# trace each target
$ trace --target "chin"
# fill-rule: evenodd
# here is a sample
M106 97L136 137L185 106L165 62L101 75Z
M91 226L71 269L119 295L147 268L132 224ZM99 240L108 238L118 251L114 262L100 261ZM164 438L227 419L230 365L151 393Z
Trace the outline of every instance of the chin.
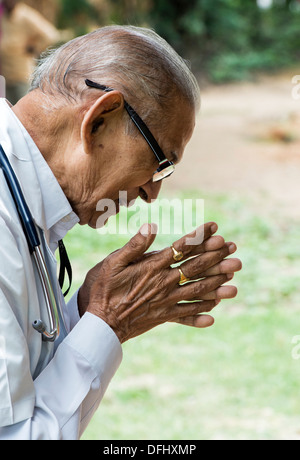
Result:
M95 230L98 228L94 225L95 224L90 223L86 224L91 228Z
M91 228L97 230L95 229L99 228L99 225L97 225L98 221L98 217L96 216L92 216L90 220L87 223L87 225Z
M79 222L79 225L82 226L86 226L86 225L90 227L91 228L96 229L97 219L93 215L91 219L90 217L90 221L88 218L81 218Z
M92 216L88 223L88 226L94 229L96 229L103 228L107 223L110 217L116 216L119 212L121 207L117 204L113 210L114 211L98 212Z

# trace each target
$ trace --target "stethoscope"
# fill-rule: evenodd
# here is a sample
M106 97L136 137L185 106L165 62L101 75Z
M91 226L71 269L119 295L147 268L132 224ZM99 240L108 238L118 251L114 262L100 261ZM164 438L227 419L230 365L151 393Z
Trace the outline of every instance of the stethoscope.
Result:
M3 171L4 175L17 209L28 244L29 250L33 257L35 262L41 283L46 303L50 328L49 332L44 322L40 319L35 320L32 325L35 330L41 333L44 341L54 342L59 335L60 331L59 317L58 308L49 274L41 248L41 243L30 211L26 202L17 178L12 168L5 152L0 143L0 167Z

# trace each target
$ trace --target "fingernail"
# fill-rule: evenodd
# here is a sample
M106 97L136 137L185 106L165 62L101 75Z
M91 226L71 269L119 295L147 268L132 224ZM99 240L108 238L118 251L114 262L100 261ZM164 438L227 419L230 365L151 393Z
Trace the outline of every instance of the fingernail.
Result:
M157 234L158 228L156 224L154 223L150 224L146 223L147 224L143 224L140 230L140 233L144 236L148 236L150 234Z
M151 234L157 234L158 230L158 225L154 223L151 223Z
M229 247L229 253L231 254L235 252L236 251L236 247L235 244L231 244Z
M211 233L214 234L218 229L217 223L216 225L215 223L211 226L210 230L211 228Z
M144 223L140 229L140 233L144 236L146 236L150 234L151 230L151 224L150 226L147 222L145 225Z

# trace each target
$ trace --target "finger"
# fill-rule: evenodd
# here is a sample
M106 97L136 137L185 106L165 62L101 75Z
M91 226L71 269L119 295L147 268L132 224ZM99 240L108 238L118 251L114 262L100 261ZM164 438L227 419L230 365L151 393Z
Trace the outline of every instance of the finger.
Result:
M232 259L226 259L200 274L199 277L203 277L212 276L220 274L233 273L241 270L242 268L242 263L239 259L235 258L230 258Z
M180 268L186 277L190 279L198 279L203 272L214 266L220 262L226 257L236 251L236 245L233 243L226 243L222 249L215 251L204 253L187 261L180 265ZM174 282L178 281L179 272L178 267L170 270L173 276Z
M235 286L229 285L225 285L227 286L222 286L215 290L210 292L202 297L204 301L205 300L212 300L217 299L215 300L227 299L231 299L236 297L238 292L237 288Z
M156 236L157 230L156 224L144 224L136 235L121 249L113 256L117 259L114 262L115 266L124 267L135 261L145 253L149 248L153 242Z
M195 249L196 253L191 252L191 256L197 255L201 252L198 251L201 250L202 252L211 251L212 251L220 249L225 245L225 241L223 237L219 235L215 236L212 236L206 240L203 244Z
M175 315L169 320L172 321L177 322L184 318L194 318L199 314L211 312L220 302L219 300L206 300L208 301L187 302L183 302L177 303L175 307L173 307L172 311L172 315Z
M173 293L169 295L169 299L173 302L187 301L202 300L204 296L211 292L216 290L230 279L232 278L232 275L217 275L197 281L188 283L184 285L180 286L178 284L178 288L174 289Z
M204 251L205 243L217 230L218 228L217 224L213 222L209 222L198 228L194 231L178 240L172 245L177 252L182 252L183 257L182 260L184 260L196 254L198 254ZM172 248L168 247L161 251L155 256L158 260L162 266L166 267L177 262L174 259L174 254ZM225 240L221 237L217 237L219 238L215 242L219 246Z
M189 316L181 318L171 321L172 322L180 324L186 326L198 328L206 328L211 327L214 323L215 321L213 317L209 315L205 315L201 314L202 315Z
M165 268L176 263L173 257L173 252L170 246L163 250L148 252L142 256L143 259L151 257L152 261L155 259L159 262L159 267ZM194 254L191 253L191 256L195 255L199 255L199 254L204 252L217 250L223 248L225 244L224 238L219 235L215 236L210 236L203 244L199 246L196 253ZM186 260L188 257L183 257L182 261ZM142 258L135 260L138 262Z
M220 300L212 299L208 299L208 300L189 302L182 302L178 303L173 311L174 312L174 316L179 318L189 316L193 316L197 314L203 313L207 313L213 310L220 302Z

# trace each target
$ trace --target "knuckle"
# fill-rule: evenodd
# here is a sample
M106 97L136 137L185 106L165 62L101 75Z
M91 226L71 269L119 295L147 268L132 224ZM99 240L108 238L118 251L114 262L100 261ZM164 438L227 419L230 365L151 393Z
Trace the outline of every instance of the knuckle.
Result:
M128 243L128 248L131 250L133 250L137 249L139 245L137 240L136 238L132 238Z
M170 289L170 283L165 273L161 272L162 271L157 272L157 269L153 267L153 271L155 274L153 283L156 287L162 297L166 297L169 293ZM149 271L149 268L147 268L147 271ZM150 272L151 274L151 270L150 268Z
M225 258L224 257L227 253L228 252L226 247L225 247L221 248L221 249L217 251L217 255L219 259Z
M216 306L216 302L214 301L207 301L206 304L205 312L211 312Z
M205 287L203 282L202 281L198 281L200 282L193 283L192 290L193 288L193 294L196 296L203 295L205 292Z

